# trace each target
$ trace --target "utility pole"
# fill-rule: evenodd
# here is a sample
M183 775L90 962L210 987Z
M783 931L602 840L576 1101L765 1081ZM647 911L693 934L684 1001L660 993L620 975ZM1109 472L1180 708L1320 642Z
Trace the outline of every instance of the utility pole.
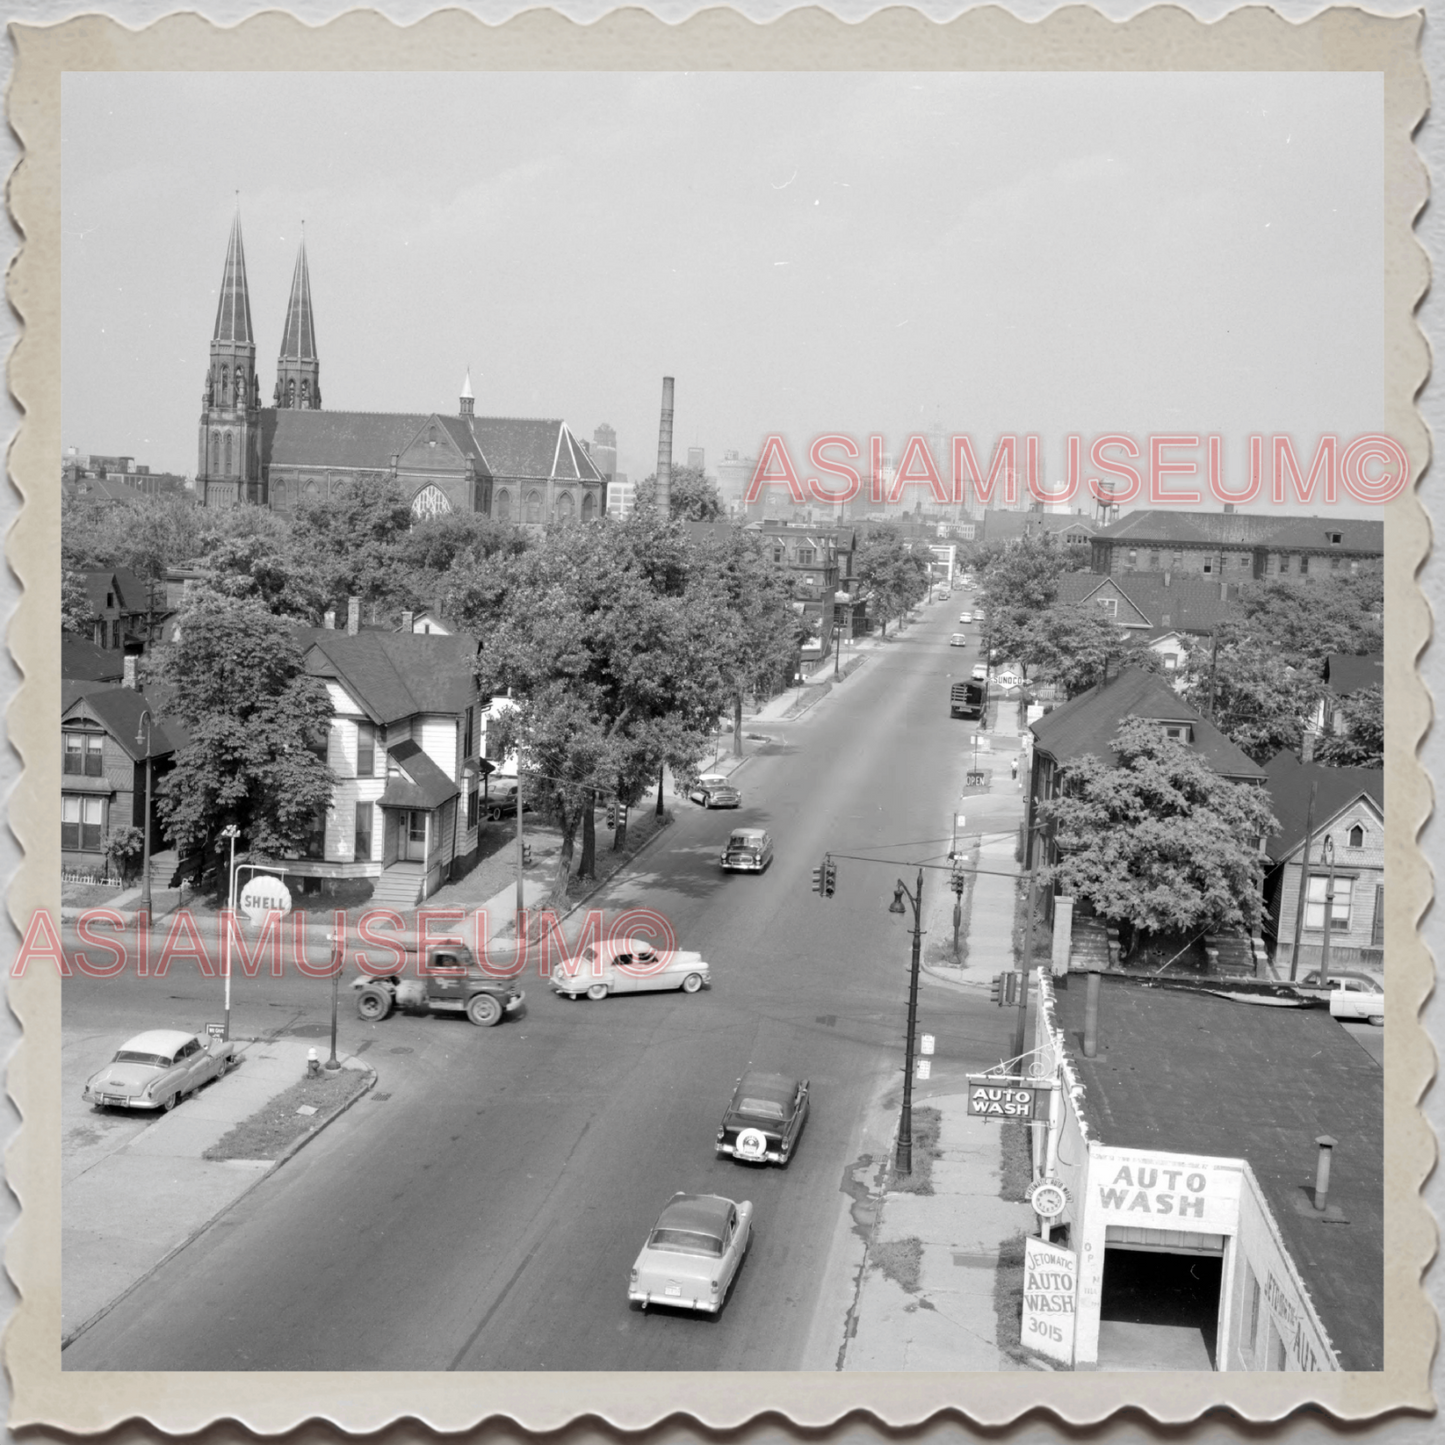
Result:
M520 937L521 915L526 912L524 880L525 852L523 825L523 778L519 754L518 760L516 798L516 900L517 926Z
M902 1106L899 1133L895 1154L895 1169L899 1174L911 1174L911 1113L918 989L921 958L921 907L924 871L919 867L915 894L910 895L900 879L890 911L903 913L902 897L907 896L913 907L914 921L912 945Z
M1332 836L1326 836L1322 849L1322 856L1327 868L1327 877L1324 908L1324 931L1320 969L1319 984L1320 988L1328 988L1330 963L1335 873L1335 852Z
M1295 926L1290 965L1290 981L1295 981L1298 976L1299 950L1306 912L1309 877L1309 857L1312 844L1313 817L1318 784L1317 780L1312 783L1307 812L1305 837L1300 867L1300 877Z
M1208 716L1213 722L1215 713L1217 674L1217 661L1219 641L1217 627L1213 634L1210 676L1210 685L1208 705Z
M1029 977L1032 958L1037 886L1037 859L1035 855L1029 874L1029 882L1027 895L1025 931L1022 957L1020 961L1020 979L1018 991L1018 1013L1015 1030L1013 1053L1015 1057L1021 1057L1024 1052Z

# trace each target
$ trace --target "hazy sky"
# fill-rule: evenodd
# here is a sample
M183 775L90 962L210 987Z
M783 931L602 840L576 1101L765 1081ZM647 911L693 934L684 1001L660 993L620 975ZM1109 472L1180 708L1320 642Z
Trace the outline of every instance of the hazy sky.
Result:
M617 428L621 469L637 477L654 469L662 375L676 376L675 457L702 444L711 469L726 447L755 454L767 432L786 434L800 460L819 432L883 433L896 455L909 430L967 431L985 448L999 432L1041 433L1047 476L1059 473L1065 433L1223 431L1227 465L1241 471L1249 432L1289 432L1311 452L1320 433L1352 436L1382 426L1382 138L1380 77L1369 74L436 74L69 74L63 86L64 444L190 474L227 233L239 193L263 398L269 401L300 224L305 222L325 406L339 410L452 412L468 364L481 414L562 417L584 438L602 421Z

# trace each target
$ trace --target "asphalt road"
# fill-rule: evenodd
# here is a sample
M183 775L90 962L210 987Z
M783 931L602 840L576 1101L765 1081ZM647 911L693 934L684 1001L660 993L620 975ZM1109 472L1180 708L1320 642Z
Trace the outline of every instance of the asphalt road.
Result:
M948 648L958 607L946 603L888 645L800 721L766 725L771 738L741 770L742 810L710 813L678 801L679 822L596 902L610 912L644 905L668 916L683 947L698 948L714 969L712 990L565 1002L530 975L526 1018L484 1031L457 1020L396 1017L374 1025L343 1014L343 1045L379 1067L377 1090L65 1350L66 1369L630 1369L797 1369L822 1301L829 1256L870 1103L900 1082L911 921L887 913L896 877L912 885L917 861L943 862L961 743L973 727L948 717L948 685L976 660L976 648ZM718 1192L756 1203L756 1238L727 1309L717 1321L627 1307L626 1275L649 1226L674 1190ZM713 1155L713 1136L737 1075L754 1065L810 1077L814 1108L798 1154L786 1170L740 1165ZM69 979L63 991L67 1037L97 1040L143 1026L214 1019L219 984L181 963L164 979ZM925 984L919 1026L937 1036L939 1058L991 1064L1008 1048L1013 1018L977 995ZM237 982L235 1032L321 1033L329 1010L328 985L295 976ZM734 824L766 826L776 838L776 861L762 878L720 876L715 854ZM811 872L825 850L880 860L839 859L837 896L828 902L811 893Z

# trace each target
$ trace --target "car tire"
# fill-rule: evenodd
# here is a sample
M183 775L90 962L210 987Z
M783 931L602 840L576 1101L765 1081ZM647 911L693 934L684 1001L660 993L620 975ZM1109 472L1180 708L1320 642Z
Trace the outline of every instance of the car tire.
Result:
M685 976L681 985L682 991L690 994L698 992L703 987L703 980L701 974L691 973Z
M606 998L608 993L607 986L601 983L595 983L587 988L587 997L592 1000L599 1001Z
M1384 1016L1379 1014L1369 1016L1369 1023L1374 1026L1379 1027L1384 1027Z
M503 1008L499 1001L491 994L475 994L468 1001L466 1008L467 1016L470 1022L479 1027L491 1027L500 1022L503 1015Z
M364 1021L380 1021L389 1014L393 1000L387 991L377 988L368 988L359 993L356 1004L358 1014Z
M177 1090L167 1097L161 1106L162 1111L167 1112L173 1111L179 1099L179 1093Z

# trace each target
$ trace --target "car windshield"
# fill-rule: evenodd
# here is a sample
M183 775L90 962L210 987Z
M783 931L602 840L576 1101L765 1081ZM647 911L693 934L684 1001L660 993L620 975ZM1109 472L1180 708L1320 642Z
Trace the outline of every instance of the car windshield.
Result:
M651 1248L672 1252L701 1256L720 1257L722 1253L722 1241L714 1236L689 1230L669 1228L656 1228L649 1242Z
M729 842L729 848L736 850L752 850L757 846L756 841L744 835L734 835Z
M117 1052L112 1062L137 1064L161 1068L169 1067L172 1061L169 1056L128 1050L123 1049Z
M785 1118L785 1111L782 1104L774 1100L745 1097L737 1103L737 1111L752 1117L779 1120Z

